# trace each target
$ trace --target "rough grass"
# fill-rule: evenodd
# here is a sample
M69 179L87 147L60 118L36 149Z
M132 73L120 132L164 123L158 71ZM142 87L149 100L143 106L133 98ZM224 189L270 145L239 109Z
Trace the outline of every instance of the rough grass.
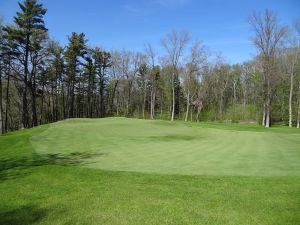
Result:
M293 162L299 162L299 134L297 130L288 130L284 128L273 128L267 131L258 127L235 125L236 129L230 125L173 123L158 121L156 122L116 118L118 119L88 120L69 120L50 125L13 133L0 137L0 191L1 195L0 206L0 224L92 224L138 224L291 224L300 224L299 210L300 206L300 184L299 167ZM176 173L193 174L191 168L175 169L176 163L179 168L181 160L170 162L176 159L176 154L182 161L187 160L191 163L198 155L212 161L199 168L194 164L198 175L172 175ZM143 171L148 173L108 171L94 168L101 168L101 162L106 162L107 169L116 170L124 168L128 170ZM236 138L236 140L223 140L223 144L231 143L230 147L222 146L228 150L220 151L222 138ZM238 161L249 156L253 160L243 167ZM248 146L250 141L237 140L240 138L255 140L253 150ZM194 156L187 157L179 153L179 148ZM213 176L205 175L208 168L214 169ZM220 147L210 148L217 156L205 149L215 145ZM233 165L246 176L239 176ZM262 176L258 173L254 166L259 166ZM147 165L153 162L156 170ZM199 146L198 140L207 147ZM143 147L153 145L145 151ZM104 152L103 147L111 147ZM226 156L226 152L236 156ZM111 137L116 133L120 137ZM141 152L147 155L143 159ZM265 135L261 140L258 135ZM133 151L125 150L133 147ZM155 153L150 153L151 147ZM129 166L130 161L135 166ZM293 163L291 167L287 162ZM265 151L261 156L260 151ZM112 158L110 152L114 153ZM227 171L222 172L221 168ZM195 150L190 149L194 146ZM214 162L213 157L218 163Z

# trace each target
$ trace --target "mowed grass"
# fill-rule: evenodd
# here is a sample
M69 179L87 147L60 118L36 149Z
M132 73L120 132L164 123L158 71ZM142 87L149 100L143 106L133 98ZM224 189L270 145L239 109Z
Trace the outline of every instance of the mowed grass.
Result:
M87 157L84 161L85 166L98 169L122 171L129 171L166 174L201 175L234 175L257 176L300 176L300 132L294 128L292 132L285 128L275 128L270 131L257 126L210 124L205 124L159 121L155 121L119 118L108 118L106 119L90 119L62 121L51 125L48 129L38 135L31 137L31 142L36 151L41 154L80 154L93 155L93 157Z
M12 133L0 137L0 224L126 224L130 225L155 224L300 224L300 201L299 146L300 134L298 130L278 127L267 130L253 125L230 125L202 123L190 123L158 121L149 121L117 118L94 120L69 120Z

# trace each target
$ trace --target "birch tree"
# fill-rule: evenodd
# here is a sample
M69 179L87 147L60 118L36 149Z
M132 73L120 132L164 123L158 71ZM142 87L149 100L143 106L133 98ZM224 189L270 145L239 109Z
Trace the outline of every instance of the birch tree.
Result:
M163 38L161 42L163 47L167 52L167 56L168 62L172 67L171 81L172 93L172 104L171 117L171 121L174 121L175 107L175 93L176 83L178 80L178 69L181 57L187 44L189 40L189 34L186 32L182 32L174 31L170 33L164 38Z

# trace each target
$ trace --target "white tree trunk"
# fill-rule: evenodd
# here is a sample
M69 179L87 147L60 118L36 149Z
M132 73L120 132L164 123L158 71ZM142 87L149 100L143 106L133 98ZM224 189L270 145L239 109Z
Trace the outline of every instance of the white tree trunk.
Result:
M299 88L298 103L298 110L297 123L297 127L299 130L300 126L300 81L299 84Z
M300 98L299 100L298 111L297 124L297 128L300 128Z
M290 86L289 101L289 127L292 127L292 104L293 88L293 80L294 78L293 73L292 71L290 78Z
M265 123L265 127L268 128L270 127L270 113L271 111L270 106L271 108L270 102L270 98L268 95L267 99L268 97L266 107Z
M265 126L266 122L265 118L266 120L266 103L264 103L263 112L262 122L262 126Z
M187 97L187 106L186 110L185 121L189 120L188 119L189 110L190 106L190 95L189 90L188 88Z
M197 122L199 122L199 117L202 110L203 105L202 102L200 103L198 103L197 112L196 119L197 117Z
M156 96L155 87L152 87L151 89L151 93L150 108L150 119L154 120L152 119L154 119L155 107L155 100Z
M153 96L152 109L152 119L154 119L155 115L155 108L156 94L156 90L154 90Z
M150 119L153 119L153 87L151 88L150 99Z
M171 117L171 121L174 121L175 107L175 86L174 81L175 83L175 77L173 76L175 76L173 73L172 86L172 110Z
M268 112L269 111L267 108L266 119L265 127L268 128L270 127L270 116Z

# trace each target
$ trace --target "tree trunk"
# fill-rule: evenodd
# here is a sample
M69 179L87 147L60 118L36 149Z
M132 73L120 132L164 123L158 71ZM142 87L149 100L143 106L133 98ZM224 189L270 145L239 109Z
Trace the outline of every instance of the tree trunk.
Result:
M293 70L291 71L290 80L290 86L289 101L289 127L292 127L292 105L293 89L293 80L294 82Z
M32 126L36 126L38 125L37 120L36 102L36 77L35 72L34 72L32 84L31 88L32 104Z
M116 91L118 83L118 80L114 82L113 88L110 101L110 115L114 114L113 113L113 107L115 96Z
M10 110L10 98L9 94L10 84L10 79L11 65L11 61L10 61L11 59L9 58L8 70L7 79L6 96L6 101L5 118L5 126L4 131L7 132L8 130L8 113Z
M150 119L154 120L152 119L154 119L155 107L155 102L156 94L155 87L152 87L151 93L150 108Z
M171 117L171 121L174 121L175 105L175 75L173 72L172 81L172 110Z
M270 100L270 96L267 97L266 108L265 123L265 127L268 128L270 127L270 115L271 109Z
M220 119L222 117L223 113L223 100L224 96L223 98L223 92L221 92L220 98L219 109L219 113Z
M134 82L129 80L128 83L128 94L127 109L127 113L126 113L128 117L131 113L130 111L131 99L131 90L132 82Z
M23 128L27 128L29 123L28 117L27 100L27 79L24 80L25 86L23 92L23 96L22 113L22 126Z
M103 78L104 74L104 71L103 71L101 76L99 78L99 115L100 117L104 117L104 76Z
M73 118L74 116L74 96L75 98L74 94L74 90L75 86L74 88L75 85L73 80L71 83L71 85L69 93L70 97L69 95L68 111L68 118Z
M262 122L262 126L265 126L266 122L266 104L264 101L263 111Z
M297 127L299 130L300 126L300 81L299 83L299 87L298 102L298 110L297 123Z
M188 88L187 99L187 106L186 110L185 121L189 120L188 119L190 104L190 93Z
M267 83L267 89L266 104L266 112L265 127L268 128L270 127L270 122L271 106L271 90L270 81L268 78Z
M4 133L3 130L3 115L2 113L3 111L2 106L3 108L2 103L2 66L0 61L0 135Z
M199 118L202 108L202 103L198 105L197 109L197 113L196 118L197 118L197 122L199 122Z
M52 110L53 112L51 120L53 123L55 120L55 103L54 90L54 86L55 85L51 84L51 92L52 106Z
M66 109L65 98L65 94L64 85L62 82L62 91L61 89L62 95L62 109L63 119L66 119L67 115L66 114Z
M146 96L147 92L146 87L146 82L144 82L144 87L143 100L143 104L142 108L143 106L142 113L143 119L145 119L145 114L146 100Z
M88 87L87 93L87 97L86 110L85 109L87 117L91 117L92 100L91 93L92 92L91 89L92 83L91 78L91 74L89 74Z
M27 104L28 106L27 100L27 96L28 76L29 72L28 68L29 52L29 46L30 38L28 33L26 36L25 57L24 62L24 72L25 70L24 77L24 82L23 97L22 114L22 123L24 128L27 128L29 125L29 118Z
M297 127L299 130L300 126L300 98L299 100L298 107L298 112L297 123Z
M59 77L57 72L57 68L56 70L55 85L55 95L54 97L55 99L53 103L54 107L54 120L55 122L59 120L58 115L59 115L58 110L58 87L59 83L58 81Z
M233 112L234 116L233 114L234 120L236 120L236 106L237 102L236 87L236 81L234 81L233 84L233 96L234 94L233 98L234 96L233 101L234 101L233 104Z
M45 85L43 81L42 88L42 92L41 101L40 116L40 124L42 124L43 120L43 116L44 110L43 112L44 106L43 108L44 104L44 87Z

